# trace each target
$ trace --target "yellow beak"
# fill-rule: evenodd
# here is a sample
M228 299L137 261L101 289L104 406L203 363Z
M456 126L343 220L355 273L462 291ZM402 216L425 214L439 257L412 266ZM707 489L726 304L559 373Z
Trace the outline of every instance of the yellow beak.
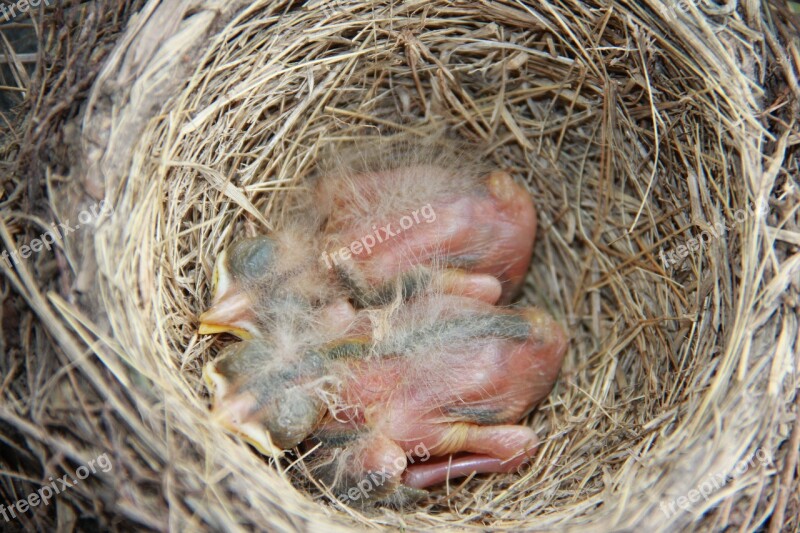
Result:
M206 311L199 316L200 323L198 333L203 334L209 334L229 332L243 339L249 339L253 337L251 331L255 329L252 319L252 303L246 295L236 292L236 293L223 295Z
M204 366L203 377L214 398L214 404L212 410L212 418L227 430L239 436L248 443L255 447L258 451L264 455L277 458L283 456L284 451L274 445L268 432L259 423L252 421L239 421L241 408L248 402L242 400L223 403L228 391L228 385L225 377L219 373L214 363L210 362Z

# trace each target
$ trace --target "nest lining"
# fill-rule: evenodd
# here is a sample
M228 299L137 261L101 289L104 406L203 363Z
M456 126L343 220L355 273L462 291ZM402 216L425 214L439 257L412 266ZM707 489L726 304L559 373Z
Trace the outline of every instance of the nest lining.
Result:
M774 463L751 467L690 511L665 514L662 506L763 448L774 459L787 428L778 425L794 392L797 325L780 294L785 290L796 299L798 261L770 231L798 217L780 188L788 179L785 165L770 162L785 157L790 130L774 131L761 115L770 87L758 83L772 67L765 48L749 45L748 37L767 14L748 9L712 11L691 4L685 11L660 3L598 5L562 3L341 2L319 10L261 1L246 7L231 5L211 25L201 4L189 11L171 43L191 42L207 30L211 41L168 99L152 88L170 77L168 46L159 53L133 34L129 46L150 51L148 69L139 70L128 100L116 104L107 154L125 127L144 128L127 153L130 165L104 175L103 194L115 211L92 235L91 255L72 248L73 261L96 259L97 281L88 293L99 304L96 316L79 320L103 340L92 348L118 381L102 386L127 429L117 443L116 460L133 479L152 479L152 471L164 471L163 500L143 482L130 484L130 516L156 528L168 505L172 523L230 529L255 525L267 529L364 526L540 528L576 526L678 528L708 512L704 524L757 521L765 512L766 476L774 473ZM306 478L302 458L271 464L210 421L200 369L226 342L197 335L197 316L209 300L212 262L222 248L241 236L267 232L287 215L289 196L304 194L326 150L361 139L400 134L422 138L441 133L482 148L481 158L527 182L539 213L537 243L522 302L546 307L572 334L564 370L552 394L527 421L544 440L530 469L521 476L480 476L436 490L430 500L406 513L384 508L367 514L333 503L322 488ZM729 229L670 265L662 257L721 223ZM84 138L91 138L99 104L84 118ZM157 35L168 28L149 19ZM747 207L767 204L767 214Z

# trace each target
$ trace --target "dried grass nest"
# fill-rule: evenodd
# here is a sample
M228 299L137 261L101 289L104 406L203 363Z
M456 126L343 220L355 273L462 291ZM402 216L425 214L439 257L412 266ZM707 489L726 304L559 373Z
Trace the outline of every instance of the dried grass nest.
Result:
M36 352L5 381L0 417L22 435L47 476L108 452L114 467L60 494L54 504L91 516L113 529L126 522L159 530L349 530L356 527L626 530L781 526L797 530L798 301L800 273L798 210L798 42L779 8L754 2L575 2L571 1L401 2L335 0L317 3L196 1L181 3L151 1L134 17L98 76L74 137L75 162L68 177L51 176L52 208L63 222L102 198L114 211L64 238L79 302L70 302L38 285L27 267L3 268L69 362L61 369L40 365L51 377L36 380ZM538 208L540 229L523 301L547 307L567 328L572 336L565 367L553 393L527 421L544 439L536 460L524 476L481 476L438 489L429 501L411 509L364 512L341 506L304 478L303 461L270 462L211 422L200 368L224 346L224 340L197 335L197 315L209 301L211 269L219 251L239 236L268 231L284 214L287 194L302 193L325 149L354 139L399 134L423 137L443 129L455 139L481 146L483 159L526 182ZM684 511L673 503L712 480L717 486ZM8 247L15 245L4 222L1 235Z

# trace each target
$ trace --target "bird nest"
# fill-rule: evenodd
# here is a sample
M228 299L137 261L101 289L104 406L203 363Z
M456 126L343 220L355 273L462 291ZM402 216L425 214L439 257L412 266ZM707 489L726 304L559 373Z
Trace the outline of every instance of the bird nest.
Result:
M800 272L797 171L798 115L797 50L779 8L754 2L715 4L704 2L399 2L334 0L309 4L276 1L163 3L152 0L133 18L99 73L75 133L70 175L51 180L54 210L61 221L72 220L102 200L105 208L65 237L66 258L74 273L75 302L40 288L25 268L5 269L69 361L67 372L46 367L58 393L58 420L35 390L6 387L3 417L27 443L35 442L47 476L107 453L114 467L57 497L113 526L116 517L157 529L347 529L356 526L431 527L675 529L697 521L710 530L731 524L747 528L793 515L798 429L791 430L797 386L798 302ZM198 314L208 306L213 260L225 246L244 235L267 233L287 214L289 196L305 194L324 154L343 143L397 135L422 139L442 134L480 150L480 159L525 181L538 209L539 232L521 302L546 308L569 331L570 343L562 374L550 395L526 421L543 439L533 462L519 474L480 476L451 482L412 508L351 509L308 477L302 456L269 460L212 421L201 369L229 340L198 334ZM21 398L38 398L36 418L22 407ZM34 380L37 355L31 351L25 371Z

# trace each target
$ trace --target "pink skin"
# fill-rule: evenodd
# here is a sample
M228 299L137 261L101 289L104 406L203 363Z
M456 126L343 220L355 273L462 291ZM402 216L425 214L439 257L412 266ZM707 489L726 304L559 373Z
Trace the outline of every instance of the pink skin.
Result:
M353 262L368 283L374 286L388 281L417 265L428 265L435 259L445 258L455 265L459 265L460 261L469 261L463 266L473 274L485 274L497 278L502 284L501 304L509 303L521 286L530 261L536 230L536 213L529 193L504 172L494 172L486 177L487 190L465 196L461 194L432 199L431 206L436 216L431 222L420 214L408 229L401 229L400 221L405 215L414 218L411 213L399 211L377 226L378 240L370 250L362 249L357 255L350 250L351 259L344 259L338 253L341 248L370 235L374 237L376 232L371 225L359 225L359 220L344 216L339 220L334 213L327 229L332 238L327 252L338 263ZM365 199L385 192L385 184L391 177L389 172L384 174L364 176L360 193ZM383 229L388 223L393 236ZM479 296L485 301L490 301L487 296Z
M341 335L342 332L347 330L356 320L357 314L355 310L348 300L343 299L339 299L332 302L320 310L320 319L321 327L328 331Z
M436 282L443 293L467 297L491 304L495 304L501 299L503 290L501 282L493 276L488 274L474 274L461 270L453 269L449 269L437 274Z
M430 463L409 466L403 476L403 484L413 488L421 489L442 483L446 481L473 474L492 473L511 473L517 470L530 459L526 454L514 459L505 461L489 456L470 454L463 457L453 458ZM534 450L528 448L529 452Z
M525 342L509 339L488 338L477 342L474 347L464 346L451 350L439 350L425 357L389 357L348 363L348 378L343 388L344 403L354 407L337 415L338 421L370 427L381 442L381 453L392 457L423 444L433 457L443 458L453 454L462 454L452 459L436 460L409 465L404 474L403 483L414 488L423 488L472 473L513 472L529 460L538 443L535 433L529 427L512 425L523 417L548 394L559 371L566 347L566 339L560 327L544 313L534 310L501 311L493 309L497 313L526 313L534 327L533 335ZM487 311L489 304L452 296L454 310ZM462 410L466 408L491 413L490 425L482 425Z

